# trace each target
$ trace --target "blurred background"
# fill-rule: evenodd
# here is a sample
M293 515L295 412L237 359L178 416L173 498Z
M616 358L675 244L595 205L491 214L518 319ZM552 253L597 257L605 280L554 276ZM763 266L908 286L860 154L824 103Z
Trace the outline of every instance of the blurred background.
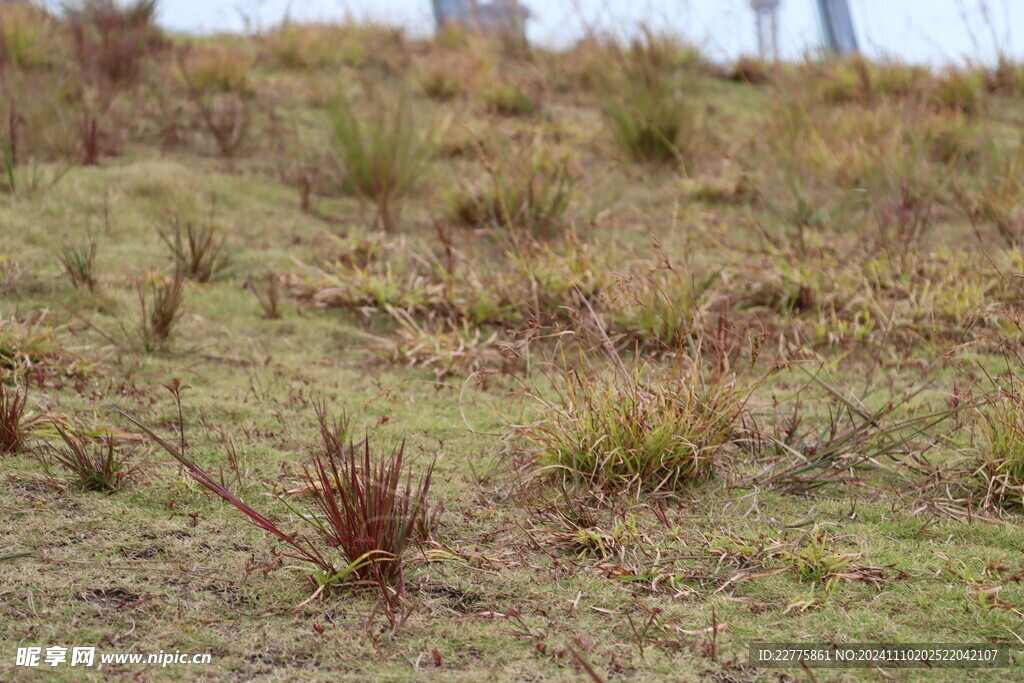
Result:
M849 11L860 50L869 57L893 57L905 61L935 66L966 62L992 63L1000 53L1018 58L1024 57L1024 39L1013 32L1012 26L1024 28L1024 3L1017 0L848 0ZM592 30L627 36L641 24L678 33L702 47L710 59L725 61L759 52L751 0L521 0L531 13L526 32L531 42L553 47L564 47ZM251 31L275 25L287 17L302 21L328 21L351 17L401 25L412 35L427 35L434 29L432 0L167 0L161 4L161 20L166 28L193 33ZM822 45L823 33L818 0L781 0L777 11L779 56L790 61L814 52Z

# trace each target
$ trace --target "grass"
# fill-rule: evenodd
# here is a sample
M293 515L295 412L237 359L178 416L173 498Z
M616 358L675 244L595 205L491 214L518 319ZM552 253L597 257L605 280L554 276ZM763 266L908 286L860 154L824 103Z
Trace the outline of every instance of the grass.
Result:
M638 163L606 124L607 82L630 68L631 48L593 38L566 51L505 52L475 35L448 33L435 42L358 25L271 27L254 36L174 37L173 48L151 50L117 87L79 62L68 20L51 15L45 64L8 66L0 85L4 140L14 148L16 186L0 203L0 386L24 408L25 446L3 456L0 483L0 649L13 658L18 647L93 644L101 651L211 653L213 663L149 669L110 663L106 677L577 680L771 679L746 661L750 641L1017 643L1023 599L1016 387L1023 256L1011 236L1018 232L1016 185L1020 97L1006 68L998 86L984 73L981 106L969 113L937 99L941 75L873 62L746 65L742 81L674 40L647 38L639 44L670 101L680 99L701 119L692 147L684 128L664 164ZM375 197L340 187L330 98L343 86L365 142L378 119L388 131L403 91L416 124L439 122L437 151L407 192L391 196L392 226L381 232ZM185 219L202 228L211 195L217 198L215 245L232 260L202 283L188 278L157 235L180 216L183 262L191 262ZM110 496L84 490L45 449L70 449L49 423L56 422L103 470L109 432L123 473L146 466ZM183 64L205 103L242 97L251 116L246 142L225 158L179 73ZM488 112L480 89L495 74L544 102L531 117ZM98 291L73 287L55 255L96 236ZM456 222L448 200L454 187L489 203L481 221ZM444 64L460 89L448 100L422 92L423 77ZM1009 668L971 670L972 681L1019 679L1021 654L1012 647ZM894 680L962 680L960 670L893 670ZM95 165L84 165L88 115L96 115ZM63 178L28 191L33 166ZM82 680L77 666L47 668L53 680ZM86 432L70 425L103 425L113 418L118 431ZM548 227L531 235L530 215L549 216ZM563 158L568 199L557 188ZM23 675L7 658L5 678Z
M170 252L176 272L181 271L187 278L200 283L209 282L224 271L231 261L225 250L225 238L218 234L219 230L213 220L213 209L210 217L201 227L187 220L183 226L176 218L173 223L173 229L169 233L159 232L160 237Z
M183 448L175 447L133 417L118 411L179 462L194 481L232 505L258 527L284 541L296 551L293 557L314 566L315 596L331 587L352 581L375 585L393 627L398 627L406 591L404 557L413 544L429 539L436 517L431 512L428 497L432 469L414 486L411 472L404 464L404 443L388 455L371 455L369 438L364 438L359 449L351 442L345 447L345 420L330 423L323 402L318 407L321 443L309 466L304 468L302 494L311 496L310 511L302 512L287 504L318 535L318 543L300 535L286 533L279 525L244 501L186 455ZM180 382L167 386L175 397L181 411ZM340 550L340 559L335 559L330 549Z
M620 56L618 70L605 86L602 105L606 120L615 140L623 151L636 161L649 162L691 164L695 145L700 131L700 113L696 98L681 87L680 76L663 53L663 46L648 34L646 39L633 45L631 49Z
M541 471L549 472L578 491L644 492L673 491L706 479L722 464L750 391L731 376L708 374L700 360L680 359L669 369L661 372L642 366L630 371L620 360L618 366L596 374L584 364L579 368L562 366L554 378L556 398L547 398L535 393L543 414L537 422L517 428L516 433L525 440Z
M134 0L124 3L113 0L82 0L67 6L66 17L71 34L75 56L81 68L89 77L98 79L103 87L122 87L138 79L142 71L142 62L154 51L163 47L165 39L156 24L158 0Z
M27 386L20 390L16 387L12 387L0 382L0 454L12 454L22 449L26 440L26 426L25 422L28 392Z
M332 451L326 448L321 457L314 457L314 469L305 471L306 482L315 492L313 500L324 522L314 521L328 542L339 547L350 565L357 566L356 576L376 582L386 594L387 586L396 586L400 595L405 593L404 557L414 543L428 539L431 531L428 521L431 517L428 498L432 469L414 486L408 468L403 466L404 443L389 455L371 457L370 440L364 438L361 450L351 443L344 461L332 456Z
M394 228L398 220L396 202L400 197L411 192L429 168L434 153L433 134L426 123L416 118L408 95L402 93L394 103L375 102L371 116L362 117L356 113L349 98L342 93L333 101L329 109L335 156L340 168L342 190L372 200L376 208L376 223L385 230Z
M273 320L280 318L281 314L279 306L280 300L280 289L277 275L271 273L266 275L262 284L258 284L259 280L250 279L246 284L258 302L262 310L264 319Z
M50 34L52 29L52 21L45 11L31 3L20 3L7 5L0 12L0 68L36 68L45 65L52 56L50 52L53 46L53 40Z
M139 305L138 319L135 330L135 337L143 349L149 351L159 349L167 343L183 313L186 272L179 264L170 278L151 276L145 281L135 284Z
M67 472L72 482L81 490L105 493L112 493L121 489L134 472L134 468L127 466L128 455L120 452L111 435L99 442L86 441L68 434L60 425L54 423L54 428L64 444L46 446L46 455L41 456L44 468L50 473L52 467L57 466Z
M974 420L978 428L979 440L975 457L974 471L979 480L987 505L1020 506L1024 504L1024 442L1021 438L1024 433L1024 407L1015 383L1007 389L997 391L987 403L975 409Z
M567 157L551 151L542 138L516 149L501 148L497 154L486 152L485 167L489 181L484 187L464 187L455 191L449 201L451 217L462 225L477 226L489 226L516 231L537 239L549 239L565 231L568 223L567 214L574 196L576 182Z
M480 95L488 111L503 116L528 116L534 114L538 108L537 103L515 83L499 81L488 84L481 89Z
M95 289L98 283L95 271L95 265L98 249L98 242L94 239L83 245L62 247L58 253L58 258L66 274L75 287L84 287L91 291Z

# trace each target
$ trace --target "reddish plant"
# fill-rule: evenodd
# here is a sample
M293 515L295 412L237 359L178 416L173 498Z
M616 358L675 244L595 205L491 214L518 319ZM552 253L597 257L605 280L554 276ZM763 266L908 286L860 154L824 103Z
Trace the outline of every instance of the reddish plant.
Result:
M174 446L136 419L114 407L179 462L194 480L235 507L260 528L290 545L294 551L291 556L313 565L318 571L316 578L321 590L352 576L379 586L386 611L394 623L396 599L404 595L404 556L411 545L428 538L437 515L431 515L427 499L434 465L416 485L404 456L404 443L387 456L373 456L368 440L342 448L345 437L345 420L329 420L322 402L317 410L321 429L320 453L314 456L311 468L305 468L306 490L313 497L312 511L295 511L315 529L323 544L341 551L342 564L330 559L333 554L306 536L287 533L277 524L230 491L227 487L185 455L182 448ZM180 386L171 384L166 387L177 398ZM361 455L355 455L361 445Z
M0 383L0 454L6 454L13 453L20 449L25 439L25 429L24 420L28 391L26 386L20 392L16 389Z

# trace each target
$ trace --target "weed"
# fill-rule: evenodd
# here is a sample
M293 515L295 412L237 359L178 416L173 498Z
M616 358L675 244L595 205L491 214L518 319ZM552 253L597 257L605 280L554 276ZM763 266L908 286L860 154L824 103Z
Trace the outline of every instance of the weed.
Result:
M564 365L553 378L554 399L532 394L541 406L542 416L536 423L515 428L515 432L526 440L543 471L549 471L581 492L583 483L599 491L670 491L709 477L732 438L750 389L728 375L710 372L701 367L700 361L680 356L669 371L643 366L631 371L620 365L602 373Z
M802 548L790 552L790 556L794 564L794 569L801 581L807 581L819 584L824 584L827 591L847 568L852 560L852 555L835 550L830 546L828 534L815 528L813 532L807 536L806 542Z
M69 435L56 421L53 425L64 445L47 445L47 456L41 456L41 460L49 473L51 465L57 465L66 471L81 490L111 493L121 489L126 480L132 476L134 469L127 466L128 454L120 452L109 434L99 442L86 441L78 437Z
M506 81L493 81L480 90L480 96L489 112L505 116L528 116L534 114L538 108L536 102L521 88L517 84Z
M485 189L463 188L449 197L449 210L454 219L465 225L487 225L521 231L535 238L550 238L559 235L566 226L565 215L573 199L577 179L569 167L569 160L565 155L556 156L539 136L530 144L511 151L506 148L497 160L491 160L484 152L484 162L490 182Z
M1024 240L1024 155L1024 144L1009 153L994 150L991 154L993 158L985 167L985 174L979 189L972 191L956 190L960 206L976 230L983 221L991 224L1007 246L1014 248Z
M683 348L697 337L700 312L708 305L713 277L700 281L690 272L688 266L675 267L662 252L664 259L660 267L651 268L649 272L623 277L609 297L612 305L606 316L615 329L621 329L645 343L650 343L673 349Z
M439 380L454 374L467 376L481 369L485 363L499 358L495 348L496 333L487 335L464 318L460 323L440 322L419 322L404 309L391 309L392 316L399 323L394 336L391 340L380 339L380 353L392 360L406 365L430 368Z
M16 288L22 277L22 270L19 261L5 255L0 257L0 293L8 293L12 291Z
M769 437L783 452L795 456L796 463L770 476L758 475L758 484L779 484L789 490L806 491L835 482L852 482L853 478L841 476L843 472L870 463L878 463L887 458L898 458L915 451L915 445L924 440L926 444L930 430L954 414L957 407L901 419L893 419L929 386L924 384L876 410L869 410L860 398L831 381L827 373L813 373L800 365L796 366L805 373L838 404L838 409L829 408L827 425L819 430L800 433L799 403L794 406L794 417L787 419L781 437Z
M0 317L0 376L5 371L13 371L37 369L51 365L60 365L60 353L54 341L54 329L45 324L46 311L22 320L13 317L4 319Z
M761 59L747 56L742 56L734 62L729 73L730 80L741 83L746 83L752 85L762 85L770 82L772 78L773 66Z
M173 231L169 233L160 232L161 239L170 250L176 271L181 270L186 277L196 282L204 283L212 280L230 264L229 256L224 252L225 238L218 235L218 229L213 220L213 209L211 215L204 225L200 227L187 220L183 226L176 217L173 222Z
M345 462L352 454L351 448L352 444L346 443L349 433L349 422L348 417L344 412L340 417L331 417L328 408L326 398L322 397L319 402L314 403L315 418L317 423L319 440L317 444L319 452L323 453L325 458L332 461Z
M143 282L137 283L137 293L140 305L136 336L143 349L152 351L166 343L183 313L183 309L186 274L185 269L179 265L170 278L149 277Z
M677 74L671 67L661 48L648 33L645 41L635 43L629 52L622 55L617 76L605 85L602 106L615 140L629 156L638 161L679 163L684 166L690 163L700 128L700 118L695 100L684 92L677 80Z
M0 455L13 454L21 449L26 439L26 427L25 423L28 392L27 384L20 390L0 381Z
M246 285L258 301L263 312L263 318L268 320L279 319L281 315L279 307L280 296L279 283L279 278L276 274L270 273L261 279L263 284L257 284L258 281L251 278L246 281Z
M401 67L405 59L404 32L385 25L356 24L299 23L287 20L264 35L263 40L269 59L273 64L291 69L320 69L337 68L344 65L359 68L376 64L388 72Z
M141 74L144 59L150 54L164 47L166 41L156 23L158 0L131 0L123 5L117 0L79 0L67 8L66 16L73 40L76 58L83 71L100 78L105 86L119 87L135 82Z
M450 64L443 63L432 68L420 77L420 88L426 96L439 102L444 102L452 100L462 94L464 86L459 74L453 73Z
M991 92L1001 95L1018 95L1024 93L1024 65L1015 61L1009 56L1005 54L1000 54L995 68L989 71L986 76L986 88Z
M178 74L184 85L196 93L204 95L220 93L233 93L246 94L250 92L252 87L248 60L240 51L218 45L196 47L177 59Z
M26 120L19 112L16 98L10 98L7 112L6 129L0 143L0 192L7 194L34 194L57 183L66 172L66 168L56 164L43 164L35 154L27 153L20 148L22 126L26 125Z
M1000 390L987 402L973 411L973 421L980 438L980 445L977 449L976 466L973 474L980 480L985 492L986 505L994 504L1009 507L1019 507L1024 505L1024 401L1019 390L1018 382L1013 382L1009 388Z
M341 452L335 447L345 441L345 421L331 423L327 418L325 405L320 406L321 425L329 430L328 439L313 457L311 466L304 469L305 491L314 499L308 512L302 512L286 500L287 505L318 534L320 544L298 534L290 534L233 493L174 446L137 420L121 411L117 411L138 427L180 463L195 481L235 507L260 528L290 545L296 552L293 556L315 567L314 580L318 587L315 595L351 579L361 579L378 588L392 625L396 625L397 606L405 594L404 558L411 545L428 537L437 516L431 515L428 497L433 465L415 486L404 455L404 444L385 456L371 454L369 439L363 440L361 450L351 443ZM323 547L340 552L340 560L332 559Z
M385 230L393 228L397 221L396 200L411 191L430 166L434 154L435 140L429 126L415 117L408 97L403 93L391 107L379 99L375 101L370 115L360 116L356 114L348 97L341 93L328 110L334 138L334 149L341 171L341 186L344 191L374 201L376 206L376 222Z
M70 245L59 248L58 258L67 275L75 287L84 287L91 291L95 289L97 282L95 271L95 264L98 248L98 241L94 237L86 244L74 246Z
M241 67L226 65L219 67L213 65L202 70L179 55L177 67L180 80L184 83L189 99L198 112L200 121L208 134L212 137L221 156L228 158L235 156L246 142L252 121L252 101L247 85L247 77Z
M444 71L437 71L429 74L422 80L421 86L425 94L432 99L439 101L450 101L462 93L461 84L456 78Z
M43 66L51 60L53 46L51 17L41 8L32 3L5 3L0 9L0 71L9 67L25 69Z
M985 104L984 80L982 74L974 70L949 68L941 74L935 87L935 96L938 103L944 108L962 113L967 116L977 116L983 111Z
M913 174L908 174L895 181L880 210L876 210L876 220L878 224L881 246L886 252L896 254L903 262L908 258L909 254L920 247L920 242L933 224L933 210L932 199L917 185L913 184Z
M814 82L820 99L829 104L836 105L847 103L856 103L863 106L877 105L884 97L897 98L921 97L928 79L928 70L890 61L878 63L873 63L858 55L837 60L825 66L822 72Z
M375 582L386 592L386 586L397 585L400 593L404 593L404 569L403 558L409 546L416 541L427 527L429 490L433 466L415 487L408 467L403 465L404 443L389 455L371 457L369 440L364 440L362 449L349 445L347 458L339 459L327 451L314 456L313 470L305 470L306 483L314 490L313 503L321 514L309 519L319 530L328 543L339 548L351 564L362 558L372 558L370 562L356 570L356 575Z
M600 560L608 560L614 557L624 557L625 549L641 540L641 536L636 519L631 516L616 518L609 529L605 529L594 523L586 523L560 511L555 511L554 516L557 525L553 528L534 529L530 530L531 538L535 532L544 532L547 542L555 547L566 549L576 555L578 559L596 558Z

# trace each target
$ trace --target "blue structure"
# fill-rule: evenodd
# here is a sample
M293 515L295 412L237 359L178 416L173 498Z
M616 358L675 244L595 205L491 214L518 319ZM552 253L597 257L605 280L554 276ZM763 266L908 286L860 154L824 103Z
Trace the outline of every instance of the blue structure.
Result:
M458 24L468 29L516 36L525 40L525 24L530 14L529 10L515 0L494 0L484 3L479 3L475 0L432 0L435 23L438 30L449 24Z
M436 26L439 30L449 23L456 23L464 25L471 25L475 9L475 3L470 0L432 0L432 3Z
M821 22L825 45L829 52L836 55L841 55L849 53L857 53L859 49L847 0L818 0L819 15Z

